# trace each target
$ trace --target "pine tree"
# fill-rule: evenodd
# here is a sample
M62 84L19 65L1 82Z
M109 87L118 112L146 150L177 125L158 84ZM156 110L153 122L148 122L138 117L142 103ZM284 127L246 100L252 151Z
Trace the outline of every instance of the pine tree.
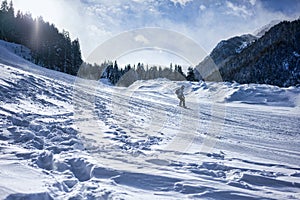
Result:
M145 72L144 65L139 63L138 63L136 71L138 75L138 79L140 80L144 80L145 78Z
M1 6L1 12L8 12L8 8L9 9L7 0L3 0Z
M9 4L9 6L7 10L8 13L11 18L15 17L14 16L14 11L13 4L12 0L11 0Z
M192 67L188 67L188 70L186 79L189 81L198 81L195 76L194 69Z
M72 64L72 69L70 70L70 74L75 75L77 74L77 72L83 61L82 62L80 47L79 41L78 39L74 39L76 40L72 41L71 48L71 59L72 61L71 66Z

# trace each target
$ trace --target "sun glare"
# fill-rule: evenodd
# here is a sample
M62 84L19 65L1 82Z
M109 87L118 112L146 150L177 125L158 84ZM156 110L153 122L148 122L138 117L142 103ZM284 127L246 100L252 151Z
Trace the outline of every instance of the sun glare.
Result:
M25 0L27 1L21 0L13 0L13 3L16 11L19 10L24 13L28 12L31 13L33 18L35 18L40 16L45 20L43 21L47 21L51 23L58 23L58 21L60 17L60 13L61 9L57 1L53 0L49 1L33 0Z

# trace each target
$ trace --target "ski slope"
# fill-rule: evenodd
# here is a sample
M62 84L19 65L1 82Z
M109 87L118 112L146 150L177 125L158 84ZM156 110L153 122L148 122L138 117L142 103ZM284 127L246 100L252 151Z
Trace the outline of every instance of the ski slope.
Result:
M165 199L300 199L300 155L299 151L300 87L281 88L268 85L240 85L236 83L208 83L172 82L162 79L136 82L128 88L110 86L104 79L99 82L84 80L34 65L15 54L10 45L0 44L0 99L0 199ZM174 89L185 84L186 103L189 109L178 107Z

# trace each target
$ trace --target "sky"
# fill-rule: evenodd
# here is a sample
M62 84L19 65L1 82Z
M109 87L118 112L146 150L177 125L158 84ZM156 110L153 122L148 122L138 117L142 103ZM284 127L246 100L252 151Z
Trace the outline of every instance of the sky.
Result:
M274 20L289 20L298 19L300 15L300 0L25 0L13 0L15 10L20 10L23 12L30 12L33 17L42 16L44 20L54 24L60 31L65 30L69 31L72 39L78 38L80 42L83 57L86 61L93 52L102 44L125 32L150 27L155 27L176 32L196 42L208 55L219 41L235 36L249 33L253 33L258 29ZM160 63L166 66L169 62L189 65L185 60L180 57L155 48L150 50L133 51L130 53L118 57L122 65L128 62L135 63L140 61L152 64ZM120 45L128 41L119 41ZM157 34L152 37L159 37Z

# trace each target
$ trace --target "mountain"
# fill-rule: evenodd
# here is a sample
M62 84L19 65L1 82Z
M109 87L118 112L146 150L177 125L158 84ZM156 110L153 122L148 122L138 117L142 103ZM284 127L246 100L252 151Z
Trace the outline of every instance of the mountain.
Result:
M261 37L274 26L280 23L280 20L272 20L270 23L256 30L253 34L258 37Z
M243 48L244 49L253 43L257 38L254 36L250 34L248 34L246 35L238 36L231 38L227 40L222 40L213 50L210 55L210 56L214 61L216 65L222 64L231 58L242 52Z
M225 41L220 42L211 53L209 57L205 58L196 68L205 80L212 81L216 80L216 74L220 73L223 81L235 81L241 83L251 83L268 84L287 87L300 84L300 19L290 22L284 21L274 26L261 37L259 38L249 35L245 36L235 37Z

